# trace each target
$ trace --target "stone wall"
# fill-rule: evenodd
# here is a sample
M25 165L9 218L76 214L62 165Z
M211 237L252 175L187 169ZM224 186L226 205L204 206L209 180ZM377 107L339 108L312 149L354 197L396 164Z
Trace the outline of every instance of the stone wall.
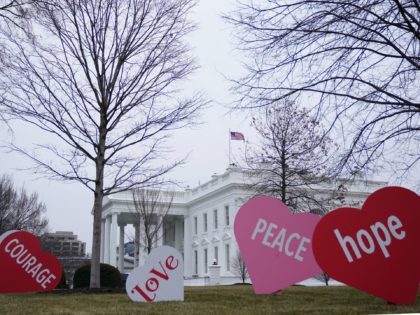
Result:
M75 271L79 268L83 266L91 263L91 259L86 257L57 257L59 260L66 275L67 285L68 283L69 288L73 288L73 278Z

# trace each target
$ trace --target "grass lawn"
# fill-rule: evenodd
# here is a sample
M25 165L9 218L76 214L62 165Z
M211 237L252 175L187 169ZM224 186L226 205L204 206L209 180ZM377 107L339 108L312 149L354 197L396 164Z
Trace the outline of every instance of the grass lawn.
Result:
M0 315L13 314L113 314L212 314L218 315L245 314L261 314L265 315L274 314L367 314L392 313L411 313L420 312L420 295L415 304L407 306L399 306L389 305L384 301L369 295L347 287L292 287L287 289L280 295L258 296L254 295L251 286L218 286L214 287L185 287L185 302L139 303L131 302L126 294L85 294L81 293L69 294L38 294L0 295Z

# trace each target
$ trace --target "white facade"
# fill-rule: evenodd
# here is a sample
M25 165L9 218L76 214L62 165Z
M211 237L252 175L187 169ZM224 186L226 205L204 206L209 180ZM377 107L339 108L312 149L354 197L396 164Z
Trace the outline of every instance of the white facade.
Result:
M256 194L249 190L248 184L252 182L254 174L244 171L237 167L231 166L221 175L213 175L211 180L193 189L174 192L174 197L169 214L165 216L162 230L157 245L168 245L176 248L183 255L185 284L190 285L208 284L209 268L215 260L220 267L220 284L238 282L230 267L232 259L238 248L234 235L233 226L235 216L239 208L250 198ZM133 212L134 208L131 191L127 191L105 197L102 218L102 237L101 262L108 263L117 267L123 272L127 272L127 264L124 268L123 248L126 225L133 225L136 239L142 238L142 231ZM353 204L357 202L363 202L370 193L386 185L386 182L356 180L346 184L346 204ZM334 181L317 187L317 195L321 198L328 198L342 181ZM135 257L134 262L135 266L143 264L146 257L144 249L139 248L140 257Z

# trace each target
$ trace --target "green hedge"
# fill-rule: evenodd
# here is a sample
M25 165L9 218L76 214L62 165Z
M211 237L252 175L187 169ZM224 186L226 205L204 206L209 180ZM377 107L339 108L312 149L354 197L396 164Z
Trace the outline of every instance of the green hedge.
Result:
M56 289L67 289L66 276L64 270L65 269L62 269L62 273L60 281L56 287Z
M106 264L100 264L100 280L101 288L116 288L121 287L121 275L118 269L110 265ZM73 284L74 288L84 288L89 287L90 279L90 272L91 268L90 264L81 267L75 271L73 280Z

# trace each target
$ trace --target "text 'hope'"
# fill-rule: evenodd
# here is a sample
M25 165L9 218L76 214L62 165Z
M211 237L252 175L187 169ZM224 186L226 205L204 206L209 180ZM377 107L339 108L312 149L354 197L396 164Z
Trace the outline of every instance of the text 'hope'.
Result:
M398 240L402 240L406 236L406 232L402 230L398 231L397 230L403 227L403 226L399 218L394 215L390 215L387 220L387 226L380 222L370 225L370 230L373 235L373 238L367 230L361 229L357 231L356 236L357 244L351 236L345 236L343 237L338 229L334 230L335 235L349 263L353 262L353 257L348 246L349 245L358 260L362 257L359 247L367 254L371 254L374 253L376 248L374 240L375 239L381 250L385 258L391 257L387 248L391 244L392 240L391 235Z

